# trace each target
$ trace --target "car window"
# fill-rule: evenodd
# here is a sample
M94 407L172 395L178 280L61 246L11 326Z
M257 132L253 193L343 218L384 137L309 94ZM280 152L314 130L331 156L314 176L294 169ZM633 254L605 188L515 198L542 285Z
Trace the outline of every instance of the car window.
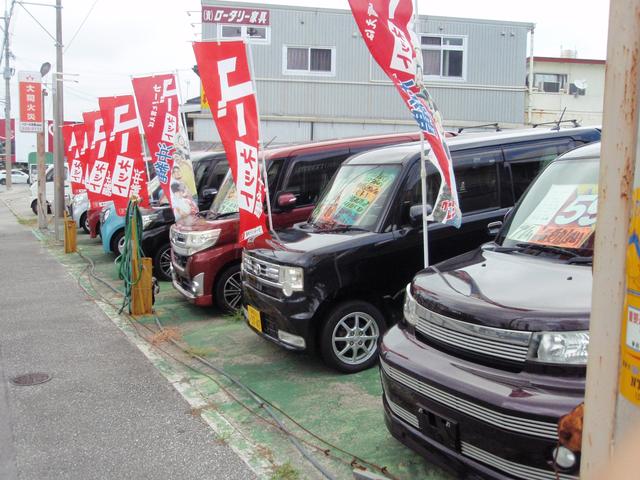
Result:
M505 159L508 163L511 174L514 201L517 202L539 172L543 169L560 154L565 152L575 147L575 142L570 138L560 138L551 140L527 142L508 146L504 148Z
M422 193L421 182L420 163L416 162L410 170L407 176L407 180L400 194L400 202L399 223L400 227L410 226L409 210L411 206L422 204ZM432 164L427 164L427 204L433 206L434 205L439 191L441 180L440 175Z
M293 193L296 197L296 206L310 205L315 204L324 188L329 182L335 172L349 155L345 153L340 155L309 160L303 157L297 160L294 165L284 190Z
M229 164L226 160L222 160L217 162L209 178L208 183L209 188L219 188L223 181L229 168Z
M204 186L204 183L207 179L213 163L213 159L203 159L193 163L195 184L198 192L201 192Z
M478 211L499 207L500 203L498 171L498 165L502 158L502 154L499 148L486 149L482 148L455 152L451 152L454 162L454 171L461 210L463 214Z

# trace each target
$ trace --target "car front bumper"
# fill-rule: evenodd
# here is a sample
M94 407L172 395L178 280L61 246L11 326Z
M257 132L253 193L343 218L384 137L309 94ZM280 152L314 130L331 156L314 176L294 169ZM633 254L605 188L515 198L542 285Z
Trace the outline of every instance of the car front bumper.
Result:
M393 436L406 445L431 459L444 458L446 466L454 469L459 476L479 474L485 477L501 480L509 478L547 480L556 480L556 475L552 465L553 451L557 444L557 421L582 401L581 382L568 382L572 386L566 390L545 388L544 376L507 372L468 362L446 354L420 342L408 332L394 326L385 336L381 345L380 375L382 381L386 424ZM573 469L558 472L560 480L578 479L579 456Z

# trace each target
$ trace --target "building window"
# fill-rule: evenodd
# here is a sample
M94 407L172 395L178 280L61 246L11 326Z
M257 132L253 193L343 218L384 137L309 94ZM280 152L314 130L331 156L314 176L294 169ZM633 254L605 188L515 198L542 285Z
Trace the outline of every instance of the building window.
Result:
M270 43L270 27L264 26L226 25L222 24L218 24L217 39L241 39L251 43Z
M423 75L428 78L435 79L451 79L464 80L466 76L466 37L454 36L424 35L421 38L421 46L423 58Z
M335 75L335 48L331 47L312 47L284 46L283 51L283 74L318 75Z
M562 74L534 73L534 88L541 92L558 93L566 91L567 79L567 74Z

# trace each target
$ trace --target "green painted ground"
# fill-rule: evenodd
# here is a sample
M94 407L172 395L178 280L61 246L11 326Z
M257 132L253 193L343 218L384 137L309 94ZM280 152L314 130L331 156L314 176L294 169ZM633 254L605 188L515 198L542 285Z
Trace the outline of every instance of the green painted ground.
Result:
M168 283L163 283L155 305L156 313L165 327L175 327L188 353L202 356L236 377L270 403L287 414L293 421L278 413L288 427L337 478L352 478L350 464L355 456L385 469L389 478L406 479L446 479L451 478L403 446L389 435L384 425L381 401L381 388L377 368L355 375L342 375L326 368L319 359L282 350L257 336L240 319L220 315L217 311L190 306ZM210 378L187 368L178 360L197 365L193 360L165 343L158 346L177 355L177 360L166 356L149 358L193 405L201 405L191 413L201 415L216 431L219 440L229 444L265 478L292 480L300 478L319 478L318 474L293 447L286 435L265 421L265 414L259 406L225 378L198 365ZM113 255L104 254L99 241L78 233L78 244L84 255L93 259L96 265L96 275L119 288L123 287L117 278ZM50 250L86 288L115 302L116 296L87 275L87 263L77 255L64 255L60 246L48 243ZM102 306L121 328L132 330L130 324L118 318L114 309L103 302ZM330 446L301 429L295 422L334 446ZM141 323L155 330L154 320L146 317ZM245 407L232 398L241 399ZM321 450L331 452L328 457Z

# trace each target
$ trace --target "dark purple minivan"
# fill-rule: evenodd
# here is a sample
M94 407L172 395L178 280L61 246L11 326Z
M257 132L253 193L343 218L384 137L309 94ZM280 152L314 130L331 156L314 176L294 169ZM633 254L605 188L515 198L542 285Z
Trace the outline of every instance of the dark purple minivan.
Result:
M385 417L389 431L403 443L427 457L454 469L460 477L471 476L496 479L565 480L578 478L580 454L558 446L557 420L583 401L584 396L591 294L593 242L596 222L600 144L596 143L572 151L553 161L534 182L508 218L495 242L419 272L407 288L403 320L385 335L380 348Z

